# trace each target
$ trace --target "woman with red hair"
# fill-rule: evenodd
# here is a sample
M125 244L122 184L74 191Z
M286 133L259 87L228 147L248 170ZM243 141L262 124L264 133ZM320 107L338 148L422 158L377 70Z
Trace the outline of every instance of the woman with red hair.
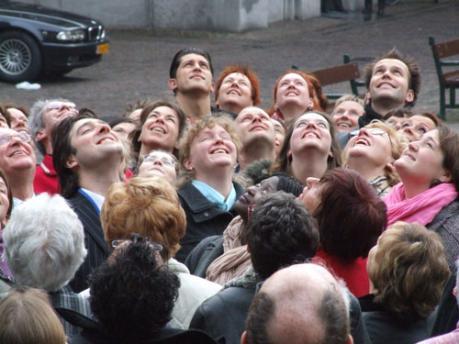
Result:
M250 106L257 106L260 102L260 91L259 80L255 72L250 67L237 65L229 65L221 72L216 82L215 89L215 100L217 108L236 115L244 108Z
M327 105L327 101L325 96L322 92L320 82L312 75L300 70L289 69L278 78L275 84L273 92L273 104L269 112L271 117L288 122L294 119L308 111L315 110L325 112Z

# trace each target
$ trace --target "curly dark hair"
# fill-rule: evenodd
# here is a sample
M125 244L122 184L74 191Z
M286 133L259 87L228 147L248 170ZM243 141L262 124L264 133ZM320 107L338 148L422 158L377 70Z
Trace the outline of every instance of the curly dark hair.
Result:
M253 268L263 279L267 278L281 267L288 266L294 263L302 262L314 256L318 247L319 237L316 222L299 201L292 195L281 191L264 196L258 201L249 221L247 229L247 242L251 257Z
M361 257L366 257L387 225L386 205L377 195L374 189L356 171L338 168L327 172L320 181L321 186L320 197L321 201L314 214L319 226L321 248L328 253L345 260L351 260Z
M113 256L96 269L90 278L91 282L90 289L90 306L95 316L106 331L114 337L126 342L136 342L153 336L170 321L173 308L178 295L180 284L179 278L164 265L159 265L155 250L149 242L145 241L131 243L115 251Z

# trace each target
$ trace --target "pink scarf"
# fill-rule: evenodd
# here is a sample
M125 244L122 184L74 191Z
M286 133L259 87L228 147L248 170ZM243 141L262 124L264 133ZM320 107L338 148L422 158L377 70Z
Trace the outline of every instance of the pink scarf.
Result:
M444 207L453 201L458 197L457 191L452 183L443 183L429 189L409 199L406 199L405 188L401 182L393 187L390 193L386 196L383 199L387 207L388 226L398 221L411 222L417 222L423 225L429 224L440 211Z

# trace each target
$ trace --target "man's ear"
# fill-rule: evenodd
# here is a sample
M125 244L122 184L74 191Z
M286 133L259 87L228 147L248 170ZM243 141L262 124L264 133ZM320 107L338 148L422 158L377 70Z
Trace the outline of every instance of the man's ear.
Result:
M66 168L73 169L79 166L78 162L73 154L68 159L65 164Z
M191 171L193 168L193 166L190 160L191 159L185 159L183 163L184 166L186 170Z
M407 92L407 93L405 97L405 101L406 103L410 103L414 101L414 91L411 89L410 88Z
M241 344L246 344L248 343L247 336L247 331L244 331L241 336L240 343Z
M210 92L213 93L214 93L215 89L215 85L214 81L213 80L211 84L211 88Z
M40 131L39 129L35 135L35 141L38 142L42 141L43 139L47 137L48 136L44 133L44 129L40 129Z
M177 89L177 80L174 78L172 78L168 80L168 86L169 90L174 91Z

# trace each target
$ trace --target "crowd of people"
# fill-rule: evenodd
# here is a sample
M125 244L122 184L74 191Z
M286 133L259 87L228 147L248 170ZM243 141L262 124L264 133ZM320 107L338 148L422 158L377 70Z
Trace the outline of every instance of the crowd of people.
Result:
M318 79L307 71L288 69L275 81L270 109L260 108L260 81L251 66L227 65L215 79L210 53L197 48L184 48L172 58L168 83L172 99L140 100L129 106L124 115L106 122L95 111L61 98L38 100L28 109L12 104L0 103L0 342L5 344L122 343L187 343L302 344L459 343L457 276L459 249L459 136L431 112L417 112L414 107L420 87L420 71L416 62L395 49L381 55L365 68L366 96L344 95L334 103L328 102Z

